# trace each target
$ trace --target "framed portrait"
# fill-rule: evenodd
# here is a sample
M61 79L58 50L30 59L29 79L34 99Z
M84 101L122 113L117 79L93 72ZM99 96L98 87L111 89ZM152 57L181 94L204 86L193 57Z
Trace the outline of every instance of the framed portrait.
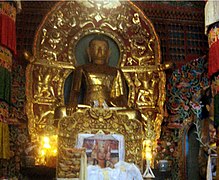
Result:
M124 161L125 154L124 139L123 135L115 134L80 134L78 135L77 144L76 148L82 148L82 147L86 148L87 162L88 165L98 165L102 168L110 167L114 167L114 163L115 164L120 161Z

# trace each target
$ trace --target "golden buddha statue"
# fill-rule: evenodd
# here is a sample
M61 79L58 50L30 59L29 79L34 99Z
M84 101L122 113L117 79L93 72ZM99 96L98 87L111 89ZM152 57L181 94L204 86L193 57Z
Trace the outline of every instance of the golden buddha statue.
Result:
M97 35L89 42L89 46L87 50L88 55L89 59L89 63L76 67L74 73L72 82L69 102L67 103L66 107L60 107L56 109L55 114L55 119L57 119L66 116L70 116L76 111L78 103L78 99L82 85L85 87L85 92L83 96L83 104L92 107L120 107L115 110L127 109L127 93L124 75L123 75L122 71L118 68L109 66L108 63L110 52L108 41L101 36ZM132 117L131 112L130 115L129 117Z

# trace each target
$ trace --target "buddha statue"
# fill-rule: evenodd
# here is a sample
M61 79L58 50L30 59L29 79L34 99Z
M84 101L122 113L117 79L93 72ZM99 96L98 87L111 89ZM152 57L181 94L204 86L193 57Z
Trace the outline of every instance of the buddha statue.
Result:
M109 66L108 62L110 55L110 50L108 41L101 36L97 34L90 42L87 51L89 59L89 63L76 67L73 76L70 94L70 98L66 106L67 107L60 107L55 110L55 120L64 116L71 116L78 108L78 100L82 85L85 89L83 96L83 105L90 107L108 107L110 108L117 107L116 110L127 109L127 91L125 82L125 78L122 71L118 68ZM129 119L133 116L130 110L129 115L130 115Z

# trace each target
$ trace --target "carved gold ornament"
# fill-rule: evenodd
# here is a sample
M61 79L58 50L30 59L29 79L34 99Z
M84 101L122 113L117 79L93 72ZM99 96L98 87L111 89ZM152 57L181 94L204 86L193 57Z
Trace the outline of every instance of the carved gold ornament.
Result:
M139 120L135 119L129 119L127 115L117 113L117 110L112 110L100 108L92 108L90 109L86 109L83 111L74 113L71 117L65 117L61 119L59 123L58 142L58 151L59 153L63 152L63 149L69 148L75 146L77 141L78 135L80 133L96 134L101 131L106 134L120 134L124 136L125 142L125 162L133 162L137 165L142 169L143 167L143 159L142 155L143 151L143 137L144 137L142 124ZM62 159L62 154L59 154L58 163L61 157Z
M54 111L56 107L64 105L64 84L67 77L75 68L78 64L75 53L77 44L83 37L95 34L103 34L109 37L118 45L120 53L117 66L124 72L129 90L128 99L129 108L140 110L143 118L142 122L144 126L142 132L138 132L144 134L144 139L152 139L152 152L156 147L156 141L159 137L160 133L160 126L162 122L164 113L163 108L165 97L165 88L166 78L164 70L169 66L161 65L161 57L159 40L152 24L139 8L129 1L100 1L88 0L86 1L66 1L58 2L45 17L38 29L35 38L33 46L33 56L29 57L30 61L26 71L26 98L27 96L26 110L28 118L28 126L32 141L36 141L38 136L51 133L56 133L57 129L54 125ZM131 153L127 153L127 160L134 158L139 163L140 157L137 155L133 156L134 153L140 153L140 143L138 148L129 145L127 147ZM121 131L130 132L130 138L135 138L136 134L132 133L131 126L128 126ZM109 121L106 125L116 129L119 127L117 123ZM90 119L83 124L84 130L88 129L91 125ZM76 125L73 117L72 124L66 127L66 129L76 127ZM107 119L101 118L98 114L98 122L107 121ZM95 119L95 115L90 111L90 116ZM104 114L103 117L111 119L109 115ZM136 126L134 121L130 121L131 125ZM100 123L97 128L103 129Z

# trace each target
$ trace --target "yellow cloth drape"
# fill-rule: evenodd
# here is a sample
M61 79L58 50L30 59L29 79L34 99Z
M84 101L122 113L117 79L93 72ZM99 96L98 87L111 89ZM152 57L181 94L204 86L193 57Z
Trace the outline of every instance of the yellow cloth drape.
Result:
M0 122L0 158L7 159L11 158L10 157L10 152L9 137L9 131L8 124L4 123L5 122Z

